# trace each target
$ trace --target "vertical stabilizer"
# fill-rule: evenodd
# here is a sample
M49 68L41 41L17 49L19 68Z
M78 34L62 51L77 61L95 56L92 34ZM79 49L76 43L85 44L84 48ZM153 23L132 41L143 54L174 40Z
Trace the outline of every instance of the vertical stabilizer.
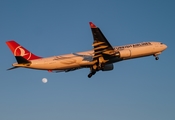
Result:
M32 60L42 58L38 56L37 56L29 51L19 44L13 40L9 40L11 41L7 41L6 43L12 52L14 56L20 56L26 59L27 60Z

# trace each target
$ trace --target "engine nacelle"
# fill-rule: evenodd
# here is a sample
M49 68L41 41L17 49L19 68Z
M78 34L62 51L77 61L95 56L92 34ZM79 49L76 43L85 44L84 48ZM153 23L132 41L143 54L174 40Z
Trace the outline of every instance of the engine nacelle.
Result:
M122 51L118 51L116 55L121 58L127 58L131 56L131 51L129 50L120 50Z
M114 66L113 68L113 64L106 64L106 66L105 64L101 70L104 71L108 71L113 70Z

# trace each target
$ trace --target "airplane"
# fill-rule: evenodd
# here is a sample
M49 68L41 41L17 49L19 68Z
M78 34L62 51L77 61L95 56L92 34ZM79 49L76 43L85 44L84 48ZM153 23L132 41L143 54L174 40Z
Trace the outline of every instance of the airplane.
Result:
M82 68L90 68L90 72L87 77L91 78L96 72L101 71L109 71L114 69L113 63L131 59L149 56L154 56L157 61L159 59L158 55L160 55L167 47L167 45L166 45L161 42L144 42L113 47L112 46L108 41L101 31L100 28L91 22L89 22L93 37L93 50L68 54L50 57L41 57L34 54L13 40L10 40L6 42L7 46L8 46L15 57L17 61L17 62L11 65L14 67L7 69L10 70L17 68L27 68L39 70L46 70L49 72L67 72L76 70Z

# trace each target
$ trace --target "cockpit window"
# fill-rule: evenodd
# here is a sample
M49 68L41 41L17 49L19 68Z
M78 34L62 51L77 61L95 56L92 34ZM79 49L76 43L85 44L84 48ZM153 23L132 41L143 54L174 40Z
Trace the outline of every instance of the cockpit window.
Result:
M164 43L159 43L162 44Z

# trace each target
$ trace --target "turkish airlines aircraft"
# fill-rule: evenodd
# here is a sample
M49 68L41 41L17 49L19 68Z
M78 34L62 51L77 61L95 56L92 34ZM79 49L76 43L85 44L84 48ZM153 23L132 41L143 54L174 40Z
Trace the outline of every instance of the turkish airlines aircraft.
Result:
M113 70L113 63L129 59L137 58L142 57L149 56L153 55L157 61L159 59L158 55L162 53L167 47L166 45L160 42L145 42L126 45L114 47L112 47L99 28L95 26L92 22L89 22L92 32L94 41L93 42L92 47L93 45L93 50L89 51L75 53L56 56L43 58L36 55L32 53L14 41L13 40L9 41L6 42L6 43L14 55L18 63L14 63L12 68L8 69L9 70L20 67L33 69L42 70L46 70L50 72L60 72L62 71L67 72L82 68L90 68L90 72L88 75L89 78L93 75L98 71L103 70L101 71L106 71Z

